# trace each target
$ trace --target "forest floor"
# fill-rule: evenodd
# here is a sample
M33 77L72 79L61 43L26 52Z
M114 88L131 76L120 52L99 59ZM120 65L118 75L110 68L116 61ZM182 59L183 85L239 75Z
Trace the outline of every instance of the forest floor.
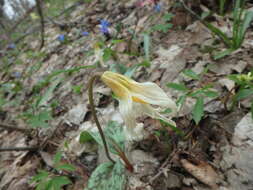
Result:
M247 31L244 42L239 49L220 59L214 59L214 55L227 47L205 26L181 6L173 1L160 0L158 8L154 1L130 1L94 0L89 3L82 3L56 19L56 23L48 22L45 26L45 46L39 51L41 41L39 32L25 36L16 46L1 50L0 75L1 82L0 119L0 148L33 147L30 151L0 151L0 190L22 190L35 189L36 183L30 180L41 170L48 172L50 176L65 176L72 182L63 189L77 190L86 188L91 174L99 164L108 161L101 147L93 141L80 140L80 134L86 130L95 128L87 93L89 79L96 73L111 70L127 75L139 82L151 81L157 84L175 101L185 98L180 110L173 119L177 125L177 130L166 126L161 122L145 116L138 119L143 125L145 134L131 142L125 153L133 166L134 172L125 170L126 180L126 189L133 190L204 190L212 189L235 190L246 190L253 189L253 122L250 111L250 97L234 103L232 99L239 89L237 84L228 77L232 74L248 74L253 67L253 30L252 25ZM98 81L93 88L97 113L102 126L106 126L111 121L116 121L115 127L121 127L123 120L119 112L117 100L111 95L110 89ZM209 22L221 28L224 32L229 33L232 25L230 9L223 18L215 14L209 18ZM199 14L208 9L215 9L214 5L207 4L208 1L199 1L200 4L190 3L186 5ZM55 161L57 152L61 152L60 162L65 163L66 170L55 170ZM99 26L101 19L108 21L109 34L103 35ZM26 130L7 129L6 126L18 127ZM173 82L181 85L171 88Z

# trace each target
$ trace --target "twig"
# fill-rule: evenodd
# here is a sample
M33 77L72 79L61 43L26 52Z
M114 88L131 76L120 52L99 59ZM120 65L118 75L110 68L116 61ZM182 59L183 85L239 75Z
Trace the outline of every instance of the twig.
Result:
M6 130L12 130L19 131L25 133L32 131L30 130L32 129L28 129L16 127L8 124L4 124L0 123L0 128L4 128Z
M41 27L41 41L40 50L44 45L44 18L41 6L41 0L36 0L36 5L38 13L40 17Z
M146 187L147 185L151 185L155 179L156 180L163 172L164 174L164 168L165 170L168 166L168 165L171 161L173 157L178 151L173 151L171 156L168 156L168 157L164 162L159 169L157 174L150 179L148 183L143 187Z
M0 152L9 151L35 151L39 149L39 147L8 147L6 148L0 148Z
M107 145L103 131L101 126L96 115L95 104L94 106L93 95L93 84L96 79L100 77L100 75L94 75L90 80L88 84L88 89L89 101L91 109L92 115L94 119L100 135L104 146L106 155L109 160L114 163L116 162L110 157L110 156Z

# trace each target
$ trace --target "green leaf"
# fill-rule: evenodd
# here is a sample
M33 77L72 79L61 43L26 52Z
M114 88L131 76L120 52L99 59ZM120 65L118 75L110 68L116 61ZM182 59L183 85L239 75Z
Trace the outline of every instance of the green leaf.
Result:
M203 20L211 14L212 13L205 11L207 12L202 12L201 17L202 21Z
M174 131L177 135L184 136L184 132L180 129L173 125L172 124L160 119L161 124L169 127Z
M143 35L144 40L143 38L144 42L144 47L145 59L149 61L150 59L150 38L149 34L145 33Z
M199 97L199 96L204 94L204 89L200 88L202 89L198 89L194 91L192 91L192 92L188 94L188 96L195 97Z
M178 106L182 106L184 103L186 99L186 95L183 95L179 97L176 103Z
M227 49L227 50L220 52L215 55L214 55L213 59L214 57L214 60L217 60L229 55L235 50L233 49Z
M159 31L165 33L174 26L172 25L174 24L169 23L167 24L160 24L154 25L151 29L154 31Z
M172 88L176 90L185 92L189 90L184 84L174 83L167 83L167 85L166 83L167 87Z
M54 165L60 164L59 163L61 160L62 156L62 152L60 151L58 151L55 155L53 159L53 161Z
M246 13L243 21L242 28L240 32L240 38L241 42L243 41L246 31L250 25L251 22L253 18L253 11L247 11L247 13Z
M168 13L163 16L164 21L171 21L171 20L174 15L172 13Z
M201 80L200 79L199 75L195 73L195 72L190 69L187 69L183 71L183 74L190 78L197 80Z
M50 189L52 184L51 181L52 180L44 180L46 181L41 181L41 182L37 184L36 189L37 190L52 190Z
M124 71L124 75L129 77L130 79L136 70L138 68L142 66L145 67L149 67L151 65L149 61L145 60L139 64L136 64L127 69L125 73Z
M61 190L61 188L65 185L71 184L71 181L65 176L55 176L57 177L53 177L51 180L50 190Z
M94 139L90 134L90 133L86 131L82 131L84 132L81 132L79 140L79 143L83 144L84 143L94 141Z
M47 110L43 110L36 115L31 115L29 119L28 118L27 122L30 126L34 128L39 127L45 128L49 127L49 124L46 122L52 119L51 113L52 112Z
M172 113L172 109L170 108L165 109L162 113L163 114L167 114Z
M89 179L87 188L84 189L86 190L124 190L126 185L126 181L125 168L123 164L118 160L116 160L118 161L114 164L110 162L100 164L94 171Z
M81 90L83 86L84 85L74 85L73 87L72 85L73 92L77 94L81 94Z
M123 64L118 63L114 64L111 64L109 70L113 72L117 72L121 74L124 74L127 70L128 68Z
M231 41L227 35L218 28L213 25L209 23L204 21L205 26L209 28L209 30L210 30L215 34L229 47L233 47L232 41Z
M63 170L70 171L74 171L77 169L75 167L69 164L62 164L64 165L60 165L55 168L58 170Z
M112 58L115 53L115 51L114 51L110 48L105 48L103 52L103 60L106 62L111 59L111 56Z
M204 114L204 101L203 97L198 97L194 107L193 110L193 118L196 124L198 124L203 116Z
M115 150L115 146L114 143L116 143L121 150L124 151L125 149L125 137L123 129L123 127L115 121L110 121L105 128L104 131L105 136L108 138L108 145L109 151L115 154L119 153L117 152L119 151ZM103 146L103 143L99 133L89 132L90 134L96 141L100 146Z
M210 90L206 90L202 92L204 93L203 94L208 97L213 98L217 97L218 96L218 92Z
M40 170L37 175L33 176L31 180L31 182L39 182L46 179L49 175L50 174L46 171L42 170Z
M239 101L243 99L248 97L249 96L253 94L253 89L243 89L239 90L239 91L235 96L236 101Z

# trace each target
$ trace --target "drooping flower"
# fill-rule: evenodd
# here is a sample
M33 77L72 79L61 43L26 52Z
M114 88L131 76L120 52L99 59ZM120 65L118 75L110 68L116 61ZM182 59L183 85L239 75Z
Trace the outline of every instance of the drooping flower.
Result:
M151 106L152 105L169 108L171 109L174 114L178 110L175 102L167 96L167 94L156 84L152 82L148 82L140 83L133 80L123 75L109 71L107 71L102 74L101 78L104 83L109 87L110 87L116 96L119 102L119 109L121 114L128 129L133 130L136 126L136 118L142 115L147 115L153 118L160 119L174 126L176 126L175 122L159 113L159 110Z
M111 25L110 24L107 20L102 19L101 21L100 19L100 23L99 28L100 26L100 31L104 34L108 34L109 33L109 29L107 28Z

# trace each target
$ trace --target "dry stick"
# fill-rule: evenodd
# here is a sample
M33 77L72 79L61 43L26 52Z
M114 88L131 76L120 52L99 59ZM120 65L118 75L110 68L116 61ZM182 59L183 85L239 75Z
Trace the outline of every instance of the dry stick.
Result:
M109 160L114 163L116 162L110 157L110 156L107 145L103 131L101 126L100 125L100 124L96 115L96 112L93 99L93 84L96 79L100 77L100 75L94 75L90 80L88 85L88 89L89 101L91 109L92 115L94 119L100 135L104 146L106 155Z
M44 18L41 6L41 0L36 0L36 5L39 16L40 14L41 29L41 41L40 50L44 45Z
M9 151L35 151L39 149L39 147L9 147L7 148L0 148L0 152Z
M0 123L0 128L4 128L6 130L12 130L19 131L25 133L29 132L31 129L28 129L16 127L8 124L4 124Z
M0 148L0 152L9 151L35 151L39 149L39 147L7 147L5 148ZM25 133L27 133L31 132L31 129L29 129L21 128L6 124L0 124L0 128L2 128L6 130L13 130Z

